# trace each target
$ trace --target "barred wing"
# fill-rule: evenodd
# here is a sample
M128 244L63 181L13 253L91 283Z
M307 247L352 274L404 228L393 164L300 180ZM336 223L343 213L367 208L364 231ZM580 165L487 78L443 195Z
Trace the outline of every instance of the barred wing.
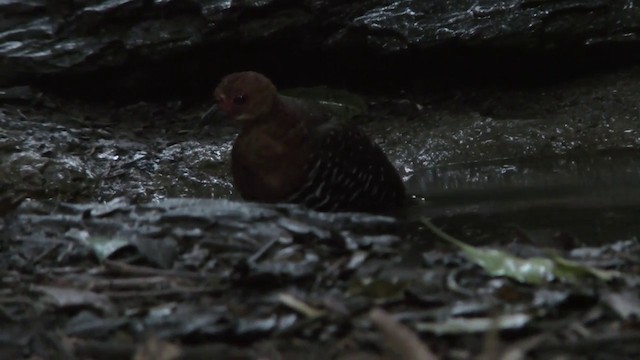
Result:
M377 212L397 206L404 200L405 190L401 179L396 170L378 145L374 143L357 127L333 120L319 126L313 133L312 141L314 149L312 159L307 166L307 179L301 189L289 198L288 202L303 204L310 208L322 211L358 211Z

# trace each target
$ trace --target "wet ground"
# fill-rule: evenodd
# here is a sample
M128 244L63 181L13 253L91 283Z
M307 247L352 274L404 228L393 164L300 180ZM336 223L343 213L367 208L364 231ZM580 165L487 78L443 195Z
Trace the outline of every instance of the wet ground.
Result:
M173 346L183 351L182 359L224 353L221 358L329 358L352 359L396 358L394 352L408 359L416 346L393 337L397 324L367 313L377 305L406 324L441 358L506 358L517 351L535 358L633 358L640 353L637 318L640 313L638 286L640 207L640 68L628 68L532 88L478 87L437 92L420 80L402 92L391 94L346 94L323 90L323 96L339 95L346 113L380 143L401 172L416 204L393 218L329 218L302 210L210 202L175 205L168 198L235 199L229 175L228 154L237 129L223 121L200 128L197 123L206 106L185 106L181 103L117 105L60 98L31 89L5 89L0 100L0 213L4 213L0 263L4 284L1 319L11 327L2 343L13 355L94 358L137 355L142 359L150 358L141 345L151 353ZM557 274L541 284L489 272L478 259L443 240L424 226L423 217L433 218L437 227L470 244L496 247L526 258L562 256L586 266L625 273L613 279L591 274L587 280L571 281ZM112 202L106 207L74 203Z

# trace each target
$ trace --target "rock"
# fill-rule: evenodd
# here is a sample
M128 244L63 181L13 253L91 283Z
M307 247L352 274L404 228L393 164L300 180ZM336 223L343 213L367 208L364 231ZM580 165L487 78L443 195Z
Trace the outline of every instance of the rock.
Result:
M59 2L6 0L0 4L0 86L22 85L35 81L61 91L77 88L86 93L88 85L101 78L99 86L93 86L93 92L119 90L126 96L142 89L157 96L171 91L200 93L224 74L242 67L271 72L294 71L293 77L310 77L314 75L301 70L300 63L317 62L318 72L343 66L342 76L355 76L358 72L348 70L357 68L369 74L381 70L403 73L404 68L390 69L385 62L372 62L368 54L375 53L391 56L424 52L424 60L442 56L441 63L448 64L447 58L460 59L460 53L440 51L445 48L485 49L507 49L519 55L523 50L538 52L553 49L587 49L595 45L618 46L637 46L637 29L640 22L640 13L625 3L600 0L542 1L522 0L507 2L500 0L428 2L414 0L345 2L328 1L285 2L272 0L250 1L176 1L113 0L82 2ZM361 69L363 61L368 67Z

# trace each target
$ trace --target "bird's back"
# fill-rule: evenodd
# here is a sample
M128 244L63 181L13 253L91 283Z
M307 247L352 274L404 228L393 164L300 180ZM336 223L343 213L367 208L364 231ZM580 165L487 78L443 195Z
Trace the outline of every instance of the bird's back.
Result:
M306 166L306 180L302 187L288 198L287 202L300 203L317 210L326 211L355 211L378 212L393 208L401 204L405 198L405 188L397 171L379 146L372 141L362 130L353 125L335 118L329 118L311 125L309 140L311 144L311 159Z

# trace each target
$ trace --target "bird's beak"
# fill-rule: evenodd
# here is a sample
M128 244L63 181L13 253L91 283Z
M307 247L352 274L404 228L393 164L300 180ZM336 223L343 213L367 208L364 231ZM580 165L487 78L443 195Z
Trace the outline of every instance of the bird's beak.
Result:
M218 112L219 108L217 104L215 104L209 108L201 117L200 122L199 124L201 128L207 125Z
M202 115L201 120L202 121L208 121L215 116L216 113L218 112L219 108L217 104L215 104L212 106Z

